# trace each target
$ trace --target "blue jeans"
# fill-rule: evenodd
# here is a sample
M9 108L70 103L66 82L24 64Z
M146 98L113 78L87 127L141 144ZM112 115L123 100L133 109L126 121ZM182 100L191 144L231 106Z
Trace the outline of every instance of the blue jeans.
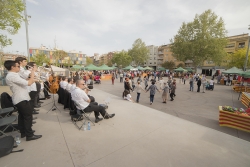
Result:
M140 94L141 93L137 93L137 100L135 101L139 102Z
M152 102L153 104L154 99L154 95L150 95L150 102Z
M190 91L193 91L193 83L190 83Z

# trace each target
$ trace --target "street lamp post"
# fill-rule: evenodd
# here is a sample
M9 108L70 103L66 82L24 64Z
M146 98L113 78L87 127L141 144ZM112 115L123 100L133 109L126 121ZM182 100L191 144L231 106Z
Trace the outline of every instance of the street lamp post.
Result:
M25 6L24 12L25 20L26 34L27 49L28 62L29 61L30 61L29 47L29 43L28 28L28 19L27 12L26 8L27 8L26 4L26 0L23 0L23 2Z
M247 64L248 60L248 55L250 43L250 36L248 40L248 45L246 54L246 58L244 66L244 71L246 71ZM250 29L250 24L248 29L249 31Z

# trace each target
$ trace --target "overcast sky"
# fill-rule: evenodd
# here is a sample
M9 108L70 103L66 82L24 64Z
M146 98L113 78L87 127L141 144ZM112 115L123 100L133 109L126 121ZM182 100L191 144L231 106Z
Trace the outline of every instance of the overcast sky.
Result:
M228 32L228 36L237 35L244 33L250 33L247 26L250 25L250 1L248 0L172 0L81 0L27 0L27 12L31 17L29 24L29 35L30 47L40 47L42 44L48 48L54 48L54 44L55 38L57 47L66 51L74 50L81 51L91 57L95 53L103 54L112 51L126 50L132 47L133 42L140 37L147 45L154 45L159 46L165 44L169 44L170 39L175 35L183 22L188 22L192 21L196 14L201 14L206 10L210 9L224 19ZM17 53L22 53L26 54L26 39L25 26L23 22L21 29L15 36L8 35L13 41L12 46L4 47L5 52Z

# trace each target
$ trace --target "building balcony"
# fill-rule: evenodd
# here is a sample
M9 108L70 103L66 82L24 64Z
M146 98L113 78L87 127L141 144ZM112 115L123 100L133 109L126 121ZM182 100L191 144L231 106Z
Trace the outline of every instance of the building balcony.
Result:
M158 51L159 56L160 55L163 55L165 53L161 51Z

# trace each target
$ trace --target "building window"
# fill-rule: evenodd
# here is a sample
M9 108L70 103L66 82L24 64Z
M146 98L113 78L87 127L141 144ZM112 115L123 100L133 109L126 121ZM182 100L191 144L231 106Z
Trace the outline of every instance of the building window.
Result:
M153 63L156 64L156 62Z
M152 64L151 62L150 64Z
M235 44L233 42L232 44L228 44L226 47L226 48L230 48L235 47Z
M238 48L243 48L245 46L245 42L241 42L240 44L239 42Z

